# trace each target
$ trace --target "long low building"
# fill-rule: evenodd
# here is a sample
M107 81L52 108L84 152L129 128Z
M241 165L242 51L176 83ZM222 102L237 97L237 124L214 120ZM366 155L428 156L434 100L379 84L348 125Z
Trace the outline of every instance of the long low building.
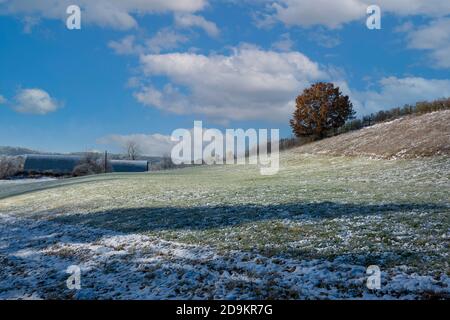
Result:
M112 172L144 172L149 171L149 162L144 160L110 160L109 162L112 169Z
M64 174L71 174L76 166L82 162L83 158L82 156L66 155L27 155L24 164L24 171L30 173L41 173ZM108 160L108 167L110 172L144 172L149 171L149 161L133 160Z

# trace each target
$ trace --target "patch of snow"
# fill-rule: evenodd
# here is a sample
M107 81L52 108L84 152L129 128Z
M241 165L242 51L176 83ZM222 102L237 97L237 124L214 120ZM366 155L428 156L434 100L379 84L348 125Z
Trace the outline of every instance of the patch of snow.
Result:
M50 221L16 217L2 213L0 220L0 299L50 299L212 299L257 299L273 297L291 299L332 299L359 298L363 299L420 298L426 293L448 296L450 292L450 278L444 273L437 279L427 275L408 273L408 269L401 266L382 271L382 289L373 291L366 288L366 266L346 263L344 257L338 257L331 261L323 259L299 260L275 257L270 258L251 252L231 251L226 254L221 254L209 247L188 245L137 234L125 234L82 226L62 224ZM70 290L65 286L68 275L65 270L71 265L78 265L81 269L81 290Z

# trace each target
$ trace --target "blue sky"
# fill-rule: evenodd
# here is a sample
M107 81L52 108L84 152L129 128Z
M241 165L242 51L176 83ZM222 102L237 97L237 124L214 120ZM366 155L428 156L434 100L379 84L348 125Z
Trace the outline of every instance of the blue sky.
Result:
M47 151L120 150L127 139L138 139L146 154L157 155L166 152L170 133L177 128L191 128L194 120L204 120L204 126L220 128L279 128L282 136L290 136L289 119L294 107L293 100L306 87L316 81L332 81L349 95L360 115L422 100L450 96L450 2L446 0L373 1L357 0L330 1L280 0L264 1L150 0L50 1L0 0L0 145L22 146ZM382 8L382 30L369 30L366 26L366 6L376 3ZM66 9L71 3L81 6L81 30L68 30L65 25Z

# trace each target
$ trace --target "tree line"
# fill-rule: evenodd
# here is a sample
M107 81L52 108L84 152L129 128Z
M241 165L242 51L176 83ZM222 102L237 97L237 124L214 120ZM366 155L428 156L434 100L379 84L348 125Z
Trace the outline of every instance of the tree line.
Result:
M304 90L303 93L296 98L296 106L290 123L295 137L281 139L279 143L280 151L321 139L345 133L350 131L357 130L380 123L397 119L406 116L419 115L431 112L450 109L450 97L438 99L433 101L422 101L412 105L408 104L401 107L397 107L387 110L383 110L357 118L349 97L342 94L339 88L330 83L319 82Z
M347 122L340 128L338 129L337 134L339 134L355 130L374 125L375 124L394 120L409 115L420 115L432 112L450 109L450 97L448 98L443 98L432 101L431 102L425 101L418 102L414 105L407 104L402 107L397 107L387 110L383 110L364 116L359 119L354 119Z

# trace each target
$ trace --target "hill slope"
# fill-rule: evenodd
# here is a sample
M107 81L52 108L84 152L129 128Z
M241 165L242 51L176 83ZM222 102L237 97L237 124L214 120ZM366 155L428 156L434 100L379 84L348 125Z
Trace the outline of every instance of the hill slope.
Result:
M4 146L0 146L0 155L9 156L19 156L29 154L39 154L39 152L37 151L26 148L18 147Z
M256 166L246 165L203 166L141 174L109 174L51 181L28 182L0 181L0 299L35 298L70 299L274 299L359 299L406 299L450 298L449 254L450 206L448 199L450 184L449 127L450 110L381 124L281 153L280 173L263 177ZM66 289L67 267L75 264L81 267L82 291ZM378 290L368 290L366 268L370 265L378 265L382 273L382 287ZM410 157L441 154L445 155L425 158L389 160L364 157L339 157L307 153L363 154L384 157Z
M450 155L450 110L445 110L417 116L410 116L379 124L359 130L326 139L297 148L296 151L303 153L313 153L335 155L347 155L351 156L360 155L390 159L393 158L411 158L438 155Z
M91 298L108 299L141 298L145 299L182 298L186 299L237 298L411 298L450 297L450 278L448 274L449 208L448 200L450 157L390 161L360 157L336 157L300 154L288 151L282 154L281 171L275 176L260 176L258 168L251 166L205 166L141 174L111 174L11 186L0 187L0 264L5 267L0 269L0 298ZM67 266L74 264L81 266L83 291L70 291L65 286ZM365 269L372 264L380 266L383 275L382 289L375 291L367 289Z

